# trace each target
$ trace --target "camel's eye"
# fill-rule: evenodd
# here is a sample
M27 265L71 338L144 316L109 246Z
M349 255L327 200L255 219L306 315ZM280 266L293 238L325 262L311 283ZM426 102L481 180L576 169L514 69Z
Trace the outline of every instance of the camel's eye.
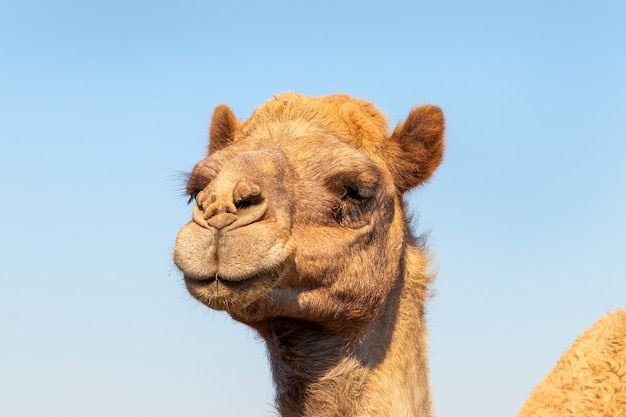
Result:
M189 197L188 204L195 200L199 193L207 187L216 177L219 170L210 164L205 160L196 165L193 170L188 176L186 187L186 193Z
M189 197L188 204L195 200L200 192L211 182L202 176L196 175L192 173L189 178L186 189L186 193Z
M359 201L368 198L368 194L369 194L368 190L361 189L357 186L351 185L344 185L341 195L341 200L345 200L350 199Z
M350 200L359 201L366 200L375 195L378 185L378 174L374 171L366 169L362 171L351 171L343 172L330 176L327 181L327 185L330 190L338 195L342 201Z
M332 209L332 216L336 222L345 227L358 227L367 222L378 187L378 183L379 179L376 171L365 169L362 170L346 171L338 173L329 177L327 181L327 188L336 195L336 203Z
M197 196L201 190L195 190L188 193L189 197L187 204L189 204L193 201L196 200Z

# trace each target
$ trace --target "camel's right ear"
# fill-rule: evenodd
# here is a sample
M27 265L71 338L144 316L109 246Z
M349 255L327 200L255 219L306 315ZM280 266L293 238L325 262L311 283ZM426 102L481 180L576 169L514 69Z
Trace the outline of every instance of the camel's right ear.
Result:
M216 107L213 114L210 129L210 140L208 150L209 155L231 144L234 140L235 134L239 128L240 124L233 112L227 105L223 104Z

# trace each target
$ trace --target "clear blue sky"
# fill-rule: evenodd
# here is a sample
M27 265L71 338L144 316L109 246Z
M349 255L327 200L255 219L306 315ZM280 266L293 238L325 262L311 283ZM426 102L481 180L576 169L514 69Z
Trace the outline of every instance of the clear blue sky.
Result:
M170 259L176 231L190 216L179 173L190 170L204 154L210 117L214 106L226 101L243 120L272 94L290 90L313 95L344 92L376 102L395 126L415 104L431 103L443 106L448 122L446 160L431 182L408 196L418 232L429 232L439 274L436 297L429 305L431 374L437 416L513 417L527 395L579 333L611 308L626 306L626 5L623 1L364 1L268 2L118 1L97 2L0 0L0 415L13 417L196 416L272 416L272 389L263 346L248 329L192 301Z

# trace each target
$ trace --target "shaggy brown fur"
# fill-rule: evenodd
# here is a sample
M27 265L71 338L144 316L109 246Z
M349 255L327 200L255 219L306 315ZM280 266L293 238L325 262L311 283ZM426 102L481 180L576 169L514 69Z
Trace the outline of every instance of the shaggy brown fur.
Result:
M415 241L408 227L401 194L429 179L442 159L444 122L441 110L433 106L419 106L389 135L385 117L369 103L342 95L313 98L288 93L274 98L256 110L250 119L240 124L227 106L217 106L211 123L209 155L193 169L186 189L195 202L191 221L179 231L173 256L192 295L211 308L228 311L233 318L254 328L267 343L277 395L277 406L281 416L427 416L431 414L424 317L424 305L432 278L427 272L425 249Z
M611 312L599 320L589 329L582 334L562 357L548 376L536 387L518 415L518 417L626 417L626 309Z

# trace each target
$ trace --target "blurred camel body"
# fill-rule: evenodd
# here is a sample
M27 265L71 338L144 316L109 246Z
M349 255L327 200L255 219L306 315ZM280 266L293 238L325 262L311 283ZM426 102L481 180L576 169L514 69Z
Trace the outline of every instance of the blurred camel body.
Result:
M626 309L614 311L601 318L590 328L580 335L570 348L566 351L552 371L535 388L519 413L517 417L615 417L626 416Z
M196 165L187 182L187 193L194 202L191 221L178 232L173 261L183 273L188 292L210 308L227 311L234 319L254 328L267 344L276 393L276 405L282 417L367 416L431 416L433 412L429 385L424 307L433 277L428 271L428 253L420 240L411 235L402 195L427 181L442 161L444 121L440 108L428 105L417 107L390 134L385 117L370 103L343 95L313 98L286 92L259 107L248 121L240 123L227 105L216 107L211 124L208 156Z

